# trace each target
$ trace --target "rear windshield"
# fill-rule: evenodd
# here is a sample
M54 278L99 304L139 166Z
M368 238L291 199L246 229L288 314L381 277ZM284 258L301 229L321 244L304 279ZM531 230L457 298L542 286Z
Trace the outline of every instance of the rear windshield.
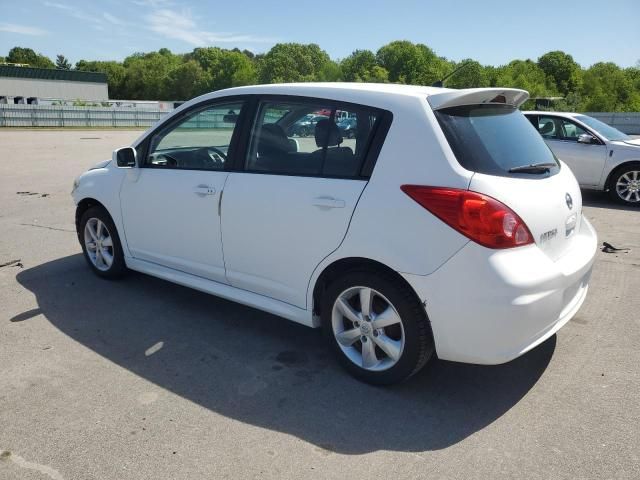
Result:
M521 173L509 173L510 169L521 166L545 163L551 163L557 165L549 170L551 174L557 173L559 165L553 154L536 130L521 112L512 106L491 104L454 107L437 111L435 113L441 127L458 161L465 169L480 173L505 176L522 175Z

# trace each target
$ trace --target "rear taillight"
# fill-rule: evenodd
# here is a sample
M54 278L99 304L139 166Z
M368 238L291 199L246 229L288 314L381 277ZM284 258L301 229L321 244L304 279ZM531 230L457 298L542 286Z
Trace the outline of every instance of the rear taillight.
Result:
M528 228L521 218L509 208L494 198L475 192L458 189L412 185L402 185L401 190L415 201L454 229L476 242L488 248L501 249L516 247L533 243L533 238Z

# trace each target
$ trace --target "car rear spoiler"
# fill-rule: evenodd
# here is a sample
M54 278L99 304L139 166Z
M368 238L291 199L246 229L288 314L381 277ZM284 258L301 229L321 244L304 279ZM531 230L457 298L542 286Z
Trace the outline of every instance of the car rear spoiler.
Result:
M472 89L452 90L441 93L433 94L428 96L428 101L433 110L438 110L451 107L468 105L491 104L504 104L511 105L517 108L529 98L529 93L525 90L506 88L476 88Z

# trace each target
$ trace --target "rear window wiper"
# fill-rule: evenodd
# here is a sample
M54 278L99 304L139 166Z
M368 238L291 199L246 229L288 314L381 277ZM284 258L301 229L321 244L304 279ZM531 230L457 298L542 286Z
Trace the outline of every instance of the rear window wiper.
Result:
M508 170L509 173L545 173L549 171L552 167L557 167L557 163L546 162L548 163L541 163L525 165L514 167Z

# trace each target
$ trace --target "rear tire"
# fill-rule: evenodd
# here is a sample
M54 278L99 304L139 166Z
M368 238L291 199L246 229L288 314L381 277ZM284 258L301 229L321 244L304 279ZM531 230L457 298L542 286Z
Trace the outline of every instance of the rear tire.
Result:
M323 297L321 315L324 332L341 365L355 377L365 382L378 385L388 385L403 381L418 372L434 354L434 344L428 318L423 306L413 291L401 283L393 276L383 272L359 269L349 271L329 285Z
M102 206L93 206L86 210L81 217L79 224L78 236L80 241L85 259L94 273L102 278L109 279L115 279L120 277L127 271L122 248L118 233L114 223L108 212Z
M626 205L640 207L640 164L635 163L623 166L612 174L609 186L609 194L613 201Z

